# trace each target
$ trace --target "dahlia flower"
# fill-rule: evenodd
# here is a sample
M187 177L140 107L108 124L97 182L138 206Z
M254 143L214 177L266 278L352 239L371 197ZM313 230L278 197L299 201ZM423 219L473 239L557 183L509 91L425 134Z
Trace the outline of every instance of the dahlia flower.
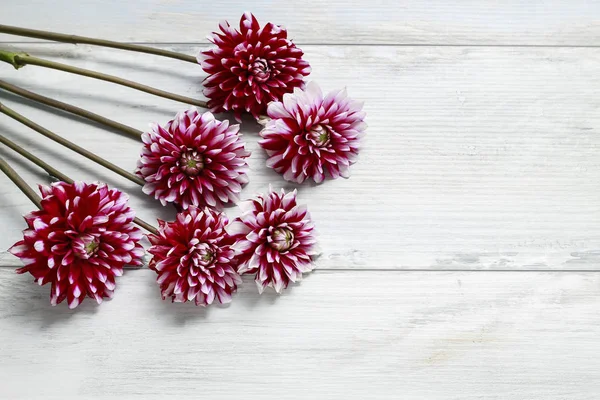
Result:
M230 26L228 22L222 22L219 26L221 32L215 32L208 39L218 47L202 52L198 59L204 71L210 75L204 80L204 93L209 99L208 105L212 112L233 111L239 121L242 112L249 112L256 118L265 113L268 102L281 100L284 93L289 93L295 88L304 86L303 80L310 72L309 63L302 59L303 52L287 38L287 30L270 22L261 28L256 18L251 13L245 13L241 18L239 31Z
M231 239L224 229L228 222L226 215L206 208L189 207L187 211L177 214L175 222L166 222L159 220L158 236L151 233L148 237L152 245L148 251L154 256L148 266L158 274L157 281L160 287L163 300L170 296L173 302L185 302L194 300L196 305L211 305L216 298L220 303L228 303L242 280L231 263L235 253L231 247Z
M365 114L362 110L362 104L348 98L345 90L335 91L324 96L316 83L310 81L305 90L295 89L293 94L284 94L283 101L270 103L267 112L269 117L261 121L266 127L259 133L262 137L259 143L268 153L267 165L283 175L285 180L300 183L311 177L316 183L320 183L326 178L349 177L349 166L357 160L360 141L366 128Z
M296 202L296 190L287 194L282 190L278 193L272 191L266 196L261 195L256 199L247 202L239 206L245 211L242 215L234 220L226 229L235 241L233 247L236 251L236 255L238 266L238 273L256 274L255 279L260 293L268 286L273 287L278 294L292 282L296 282L302 278L302 273L312 271L312 258L318 254L313 223L305 206L299 206Z
M146 181L143 189L144 193L152 195L164 205L168 202L173 202L185 209L192 205L201 206L221 207L224 203L237 201L243 185L248 182L247 176L248 166L245 160L250 154L246 149L239 133L239 125L229 126L228 121L219 121L209 112L200 115L195 107L180 113L163 128L153 123L150 132L142 134L143 146L136 173Z
M51 284L50 301L53 306L66 299L70 308L75 308L87 297L93 298L100 304L105 297L112 297L115 286L115 277L122 275L124 265L140 265L144 250L138 242L142 237L142 232L132 224L135 214L127 205L128 199L127 195L117 190L108 188L105 184L88 184L81 182L70 184L60 182L47 186L39 186L43 197L40 210L32 212L24 217L29 228L24 231L24 239L14 245L9 251L22 260L25 266L17 270L17 273L30 273L39 285Z

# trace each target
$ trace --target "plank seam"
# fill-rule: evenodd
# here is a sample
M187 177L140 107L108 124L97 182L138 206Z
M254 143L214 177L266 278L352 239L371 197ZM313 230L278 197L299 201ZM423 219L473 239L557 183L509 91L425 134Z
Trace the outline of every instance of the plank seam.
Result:
M436 269L391 269L345 268L317 268L308 274L323 272L345 273L350 272L392 272L396 273L400 272L415 273L423 273L458 272L463 272L468 273L475 272L484 273L482 272L501 273L600 273L600 269L517 269ZM126 271L150 270L146 267L138 268L139 267L124 267ZM7 269L20 268L17 266L0 265L0 269Z
M340 42L336 43L293 42L298 46L327 46L350 47L452 47L496 48L599 48L600 45L552 44L545 45L541 44L468 44L464 43L452 44L418 43L347 43ZM126 41L121 43L129 44L167 46L182 46L205 45L211 45L211 42L160 42ZM48 41L0 41L0 43L11 45L26 44L33 44L37 45L44 44L69 44L65 43ZM72 44L75 46L88 46L84 44ZM98 46L89 45L93 48Z

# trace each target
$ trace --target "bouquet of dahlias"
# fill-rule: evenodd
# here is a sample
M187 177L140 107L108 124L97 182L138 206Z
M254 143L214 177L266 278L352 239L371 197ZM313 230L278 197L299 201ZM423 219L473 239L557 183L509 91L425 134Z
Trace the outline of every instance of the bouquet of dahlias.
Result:
M19 69L27 64L56 69L107 81L191 105L165 124L154 123L144 132L81 108L34 93L1 80L1 89L94 121L141 141L142 147L135 172L127 171L28 119L0 103L0 112L141 186L141 190L164 205L172 204L179 211L173 222L158 220L157 227L139 219L128 205L128 195L103 183L76 182L3 135L0 142L42 168L59 182L40 186L40 196L1 158L0 168L39 209L25 216L27 226L21 239L9 250L25 263L17 272L31 274L39 285L51 284L50 300L53 306L65 300L72 309L88 297L100 302L112 296L125 265L142 266L144 253L142 228L147 231L149 268L156 272L162 298L178 302L194 301L197 306L229 302L245 274L253 274L260 293L269 286L279 293L313 269L318 250L313 222L305 206L297 204L297 191L271 190L252 199L240 202L243 189L250 179L247 160L251 155L240 135L240 125L218 120L212 113L231 112L238 123L246 112L262 125L259 143L268 156L266 166L281 174L285 180L298 184L310 179L321 184L325 179L349 178L349 167L356 161L366 126L362 104L349 98L344 89L324 94L316 83L304 81L312 70L302 51L289 39L286 29L271 23L261 26L253 14L247 13L241 17L239 29L224 21L210 37L213 47L201 52L198 57L145 46L1 25L0 32L63 42L96 45L147 53L199 64L207 75L203 82L206 101L183 96L110 75L38 58L29 54L0 50L0 59ZM222 209L228 204L238 204L243 214L230 221Z

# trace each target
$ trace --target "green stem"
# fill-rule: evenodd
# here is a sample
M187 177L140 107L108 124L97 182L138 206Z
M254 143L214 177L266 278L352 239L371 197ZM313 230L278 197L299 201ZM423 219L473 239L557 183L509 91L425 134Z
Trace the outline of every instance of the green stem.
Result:
M19 65L15 58L17 54L18 53L4 51L0 50L0 61L2 61L10 64L16 69L18 69L22 67L22 65Z
M207 108L207 102L179 95L168 92L111 75L72 66L52 61L31 56L25 53L17 53L4 50L0 50L0 60L8 63L12 65L17 69L27 65L35 65L47 68L59 70L79 75L85 76L118 84L161 97L188 104L198 106L203 108Z
M0 169L5 175L9 177L14 184L41 210L41 198L37 194L21 177L4 159L0 158Z
M131 127L104 117L84 109L46 97L11 84L5 81L0 80L0 88L18 95L35 101L48 106L68 112L110 127L123 133L130 137L140 140L143 132Z
M180 53L167 50L159 49L141 45L131 44L74 35L70 35L52 32L18 27L6 25L0 25L0 33L29 37L75 44L84 44L100 46L151 54L184 61L197 64L198 62L196 57Z
M61 181L71 184L73 181L65 175L34 155L15 143L11 141L7 138L1 135L0 136L0 142L6 146L34 163L40 167L48 173L52 177L54 177Z
M133 182L142 186L146 183L144 180L129 172L113 164L91 152L50 131L28 119L22 115L0 103L0 112L16 120L56 142L105 167L106 168L128 179Z
M133 221L134 223L151 233L157 235L159 234L158 229L153 226L143 220L139 219L140 218L135 217Z
M57 178L62 181L72 185L73 180L61 172L15 143L1 135L0 136L0 142L35 164L41 168L53 177ZM158 234L157 229L148 223L136 217L134 223L152 233ZM39 199L39 196L32 191L35 196ZM31 189L27 184L26 186L31 190Z

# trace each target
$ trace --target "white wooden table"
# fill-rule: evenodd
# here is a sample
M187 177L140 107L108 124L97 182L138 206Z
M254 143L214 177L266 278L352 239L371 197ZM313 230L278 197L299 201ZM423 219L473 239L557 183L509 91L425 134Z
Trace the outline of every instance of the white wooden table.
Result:
M475 1L357 0L220 1L180 0L24 0L0 1L0 23L136 42L148 42L193 55L208 45L204 38L224 18L236 23L244 10L253 11L261 22L270 21L285 25L314 68L312 78L328 91L346 85L352 98L365 100L369 127L365 147L350 179L298 187L300 200L308 204L318 228L324 253L315 272L279 297L271 292L259 296L250 278L228 307L201 308L161 301L152 270L129 270L119 281L114 300L98 306L88 301L74 311L49 305L47 288L34 285L31 277L13 273L20 261L4 251L0 256L0 399L259 399L597 399L600 393L600 106L600 3L586 0ZM0 78L143 129L152 121L164 123L185 106L111 84L30 66L17 71L0 64ZM157 57L100 48L33 41L12 36L0 36L1 46L121 76L184 95L201 97L201 67ZM103 180L128 192L140 218L173 218L173 212L144 196L138 187L3 116L0 131L76 179ZM130 170L134 169L140 143L1 92L0 100L28 117ZM5 176L0 176L0 250L19 240L24 224L21 216L33 207ZM257 145L258 126L247 118L241 128L252 152L250 180L243 197L274 187L294 187L265 167L265 155ZM0 152L32 184L49 182L40 170L3 148Z

